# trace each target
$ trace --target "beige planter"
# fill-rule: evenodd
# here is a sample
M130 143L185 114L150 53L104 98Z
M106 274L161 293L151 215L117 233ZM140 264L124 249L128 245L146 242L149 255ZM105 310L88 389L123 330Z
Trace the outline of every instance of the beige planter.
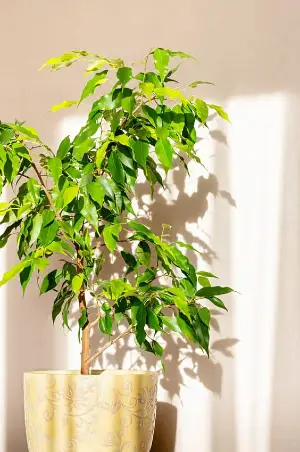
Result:
M107 370L95 372L87 376L83 376L71 371L59 372L34 372L26 373L24 377L25 411L26 432L29 452L149 452L152 444L156 412L157 374L152 372Z

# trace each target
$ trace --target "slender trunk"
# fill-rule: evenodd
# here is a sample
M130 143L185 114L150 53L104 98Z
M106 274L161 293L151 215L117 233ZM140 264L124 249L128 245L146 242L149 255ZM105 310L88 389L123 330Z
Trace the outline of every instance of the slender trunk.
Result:
M90 365L88 361L90 356L90 330L89 323L88 321L82 331L82 336L81 343L82 347L81 356L81 374L84 375L88 375L89 373L89 369ZM84 289L83 287L79 295L79 303L80 311L87 308L86 307L86 302L85 298Z
M85 325L82 330L81 347L81 375L88 375L89 373L90 364L88 362L90 355L90 327L88 319ZM85 295L85 288L83 283L78 296L79 305L80 313L85 309L87 320L88 318L87 307ZM79 256L78 251L79 253L79 246L75 245L77 253L77 273L81 273L83 266L83 259Z

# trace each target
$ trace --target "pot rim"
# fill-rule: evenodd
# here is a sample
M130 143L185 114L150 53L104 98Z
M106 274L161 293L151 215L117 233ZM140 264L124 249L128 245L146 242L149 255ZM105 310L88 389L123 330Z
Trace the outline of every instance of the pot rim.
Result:
M112 369L101 369L97 370L92 370L90 374L86 375L82 375L79 370L38 370L28 371L24 372L24 376L35 375L52 375L57 376L64 375L69 376L84 377L99 376L104 373L109 373L117 375L158 375L159 373L158 371L140 370L134 370Z

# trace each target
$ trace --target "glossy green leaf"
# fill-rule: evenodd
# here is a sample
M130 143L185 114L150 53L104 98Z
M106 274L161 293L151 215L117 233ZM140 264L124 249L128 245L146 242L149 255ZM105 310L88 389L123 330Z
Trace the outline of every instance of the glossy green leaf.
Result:
M209 297L208 300L213 304L218 307L227 311L229 310L227 308L221 299L217 297Z
M199 99L198 98L195 102L195 105L198 117L202 123L205 123L208 117L209 112L208 107L208 106L203 100Z
M155 92L157 96L167 97L172 100L178 99L183 102L187 101L186 100L182 93L177 89L173 89L169 87L163 87L159 88L155 88Z
M128 67L120 67L117 71L117 78L119 79L123 86L127 84L132 78L132 69Z
M157 141L155 148L156 153L158 158L162 164L167 170L172 168L173 156L174 151L173 150L172 146L168 139L161 139Z
M58 183L58 181L62 173L62 164L61 160L57 157L53 157L48 160L48 167L51 175L56 183Z
M154 52L153 57L154 55L154 60L155 66L162 80L164 80L164 79L168 72L169 56L169 52L163 49L157 48Z
M33 219L31 232L31 236L29 244L30 247L38 238L42 227L43 221L43 217L41 214L37 213L35 217Z
M158 316L156 314L149 306L147 309L147 324L149 327L150 328L156 331L163 331L160 325Z
M141 303L138 308L137 310L136 317L136 338L138 343L141 344L143 343L146 337L145 327L147 314L145 306Z
M209 272L205 271L198 271L197 274L198 275L211 278L217 278L217 279L219 278L215 275Z
M84 89L83 89L79 103L80 103L89 96L93 94L97 86L98 86L104 83L108 80L106 77L108 71L106 70L100 73L96 73L92 79L88 81Z
M53 221L53 222L46 226L41 229L39 236L39 241L42 245L46 246L50 244L56 237L59 227L57 221Z
M145 241L140 241L137 248L136 253L137 258L139 262L139 263L149 268L150 267L151 257L151 251L149 246L147 242Z
M69 108L74 105L78 103L78 100L70 101L65 100L59 104L53 105L51 109L52 112L56 112L62 109Z
M79 187L77 186L67 187L63 194L63 207L65 207L70 203L71 203L76 196L77 196L79 189Z
M180 333L181 331L178 325L176 318L172 316L172 317L164 315L160 316L160 317L164 325L170 329L171 330L177 333Z
M214 83L213 82L203 81L195 81L190 84L189 85L190 88L195 88L200 85L206 84L210 85L214 85Z
M122 185L123 185L125 180L125 176L123 166L117 152L113 151L110 155L110 156L108 160L108 167L114 180Z
M26 267L30 265L31 265L31 259L29 258L25 258L25 259L14 266L8 271L7 272L3 274L2 278L0 281L0 287L7 283L7 282L11 280L18 274Z
M208 298L221 295L228 294L234 291L229 287L213 286L215 287L204 287L199 290L196 292L196 296L206 298Z
M131 146L132 148L135 161L142 167L144 168L146 165L147 159L149 152L149 144L141 140L135 141L131 140Z
M224 110L222 106L211 104L209 104L208 107L216 111L219 116L223 119L229 122L230 122L229 116L228 115Z
M114 253L119 235L121 231L122 227L120 224L114 224L110 225L106 225L103 231L103 236L105 244L110 252Z
M77 294L78 294L81 288L83 283L84 277L83 273L81 273L76 275L75 275L72 280L71 284L73 291Z
M104 200L105 194L105 192L103 186L98 182L92 182L87 185L87 190L92 199L96 202L101 206L102 206Z
M193 329L191 325L188 321L183 315L179 313L177 316L177 323L181 331L184 335L187 338L192 342L196 343L197 342L197 338Z
M40 294L43 294L55 288L59 283L62 278L63 274L63 270L61 269L56 269L47 274L43 280L40 290Z

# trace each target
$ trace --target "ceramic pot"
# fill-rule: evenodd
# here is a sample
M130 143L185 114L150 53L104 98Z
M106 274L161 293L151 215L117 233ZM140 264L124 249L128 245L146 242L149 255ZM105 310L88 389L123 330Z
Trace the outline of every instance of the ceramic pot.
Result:
M92 372L92 374L85 376L73 371L57 372L38 371L25 373L24 378L24 392L26 433L29 452L150 452L154 430L156 410L157 382L157 373L142 371L105 370Z

